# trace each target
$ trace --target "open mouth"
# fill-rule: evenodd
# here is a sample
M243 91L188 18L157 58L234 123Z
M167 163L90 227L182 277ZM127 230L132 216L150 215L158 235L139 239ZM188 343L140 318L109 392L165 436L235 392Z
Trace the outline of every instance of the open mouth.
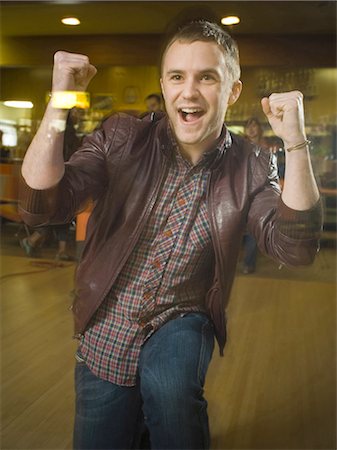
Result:
M179 111L179 113L181 117L184 122L191 123L197 121L205 113L204 110L203 110L199 108L180 108Z

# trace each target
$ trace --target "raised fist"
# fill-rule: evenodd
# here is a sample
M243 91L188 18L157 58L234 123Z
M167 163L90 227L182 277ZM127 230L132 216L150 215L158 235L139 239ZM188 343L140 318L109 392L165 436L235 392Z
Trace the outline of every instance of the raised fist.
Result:
M304 117L303 96L300 91L290 91L292 92L278 93L274 93L269 96L269 98L263 98L261 102L263 110L276 136L280 137L284 142L286 148L303 142L306 138Z
M88 84L97 72L96 68L90 64L89 59L86 55L71 53L63 51L57 51L54 56L53 78L52 83L52 91L86 91Z

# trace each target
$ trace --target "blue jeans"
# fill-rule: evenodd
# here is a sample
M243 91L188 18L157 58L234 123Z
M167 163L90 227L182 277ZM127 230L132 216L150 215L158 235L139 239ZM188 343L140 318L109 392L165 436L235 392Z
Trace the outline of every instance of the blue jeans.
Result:
M129 387L119 386L100 379L93 374L84 363L77 363L75 373L76 397L76 410L74 434L74 449L128 449L139 448L140 435L145 423L150 435L151 449L209 449L209 434L207 408L207 403L203 396L203 387L208 366L213 352L214 344L213 325L208 317L201 313L189 313L169 321L153 334L143 346L139 362L137 386Z

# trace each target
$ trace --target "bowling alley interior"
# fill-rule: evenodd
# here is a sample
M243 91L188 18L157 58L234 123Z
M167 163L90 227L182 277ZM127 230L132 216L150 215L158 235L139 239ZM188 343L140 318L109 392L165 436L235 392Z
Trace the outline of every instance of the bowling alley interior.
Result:
M74 337L71 307L75 293L74 276L85 245L87 224L93 207L90 203L67 224L34 228L24 222L19 212L21 168L25 154L40 124L50 96L54 54L59 50L87 55L98 71L72 114L72 137L78 144L110 115L123 112L141 118L148 112L147 97L153 94L162 102L159 63L162 44L172 24L181 19L206 17L218 21L237 41L240 53L242 93L238 101L228 109L225 122L230 132L245 136L247 120L257 118L269 149L277 158L281 189L285 170L285 151L282 140L275 137L261 108L260 99L275 92L302 91L304 100L305 122L314 172L322 200L324 222L317 254L312 265L296 267L282 266L256 250L251 266L246 261L246 245L244 236L227 309L228 335L223 357L215 346L206 379L205 395L207 399L212 449L240 450L332 450L336 448L336 212L337 126L336 1L2 1L0 5L1 28L0 127L1 144L0 183L1 268L0 281L1 319L1 449L6 450L71 450L75 404L74 381L75 354L78 342Z

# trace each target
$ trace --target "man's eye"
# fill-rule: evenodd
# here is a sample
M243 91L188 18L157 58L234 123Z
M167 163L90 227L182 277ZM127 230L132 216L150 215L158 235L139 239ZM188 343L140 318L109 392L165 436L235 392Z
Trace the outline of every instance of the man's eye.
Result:
M171 80L178 81L180 81L182 79L181 75L177 74L175 74L171 76Z
M207 81L214 80L214 77L212 75L208 74L203 74L205 75L202 75L201 79Z

